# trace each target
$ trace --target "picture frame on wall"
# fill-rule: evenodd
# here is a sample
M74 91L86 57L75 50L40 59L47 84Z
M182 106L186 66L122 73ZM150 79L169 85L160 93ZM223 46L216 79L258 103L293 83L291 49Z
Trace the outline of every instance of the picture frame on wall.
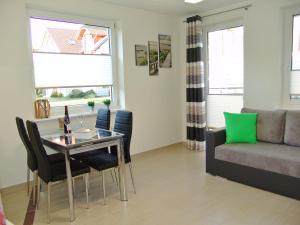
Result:
M158 42L156 41L148 41L149 60L149 75L151 76L160 74L159 73L159 66L158 49Z
M171 68L172 66L172 62L171 45L171 36L169 35L160 34L158 35L159 47L159 64L160 68Z
M145 45L135 45L135 56L136 66L144 66L148 65L148 55L147 46Z

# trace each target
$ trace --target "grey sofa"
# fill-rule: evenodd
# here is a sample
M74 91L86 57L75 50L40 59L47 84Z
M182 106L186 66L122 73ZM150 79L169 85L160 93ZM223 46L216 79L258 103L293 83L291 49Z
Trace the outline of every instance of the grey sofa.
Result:
M257 138L258 142L255 144L246 144L242 143L236 144L224 144L226 139L226 134L225 129L207 131L206 136L206 171L211 174L220 176L242 183L253 186L287 196L295 198L300 200L300 111L287 111L281 110L271 111L267 111L244 108L241 112L254 112L258 114L257 119Z

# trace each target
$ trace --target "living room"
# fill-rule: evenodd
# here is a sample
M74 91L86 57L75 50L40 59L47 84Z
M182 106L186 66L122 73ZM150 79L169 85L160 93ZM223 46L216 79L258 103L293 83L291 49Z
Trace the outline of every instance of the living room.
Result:
M106 205L102 206L103 196L103 188L99 188L99 175L93 171L90 177L90 192L89 208L86 210L81 179L75 182L75 223L92 224L102 222L108 224L288 224L300 224L300 205L298 195L287 197L282 193L241 184L206 172L206 154L203 142L198 149L190 150L187 144L188 128L187 115L191 107L187 102L188 74L187 64L187 30L194 18L202 32L201 42L203 42L200 59L204 69L201 86L205 83L205 96L200 102L207 100L206 105L197 103L206 115L202 122L206 124L204 128L217 128L226 126L223 112L239 113L243 107L260 110L296 110L300 108L297 97L297 76L299 69L299 55L292 55L292 46L300 44L293 35L293 17L300 14L300 0L205 0L194 4L186 3L182 0L143 1L89 0L84 1L76 0L51 1L28 0L1 0L0 4L1 32L0 74L2 103L1 112L0 159L0 187L5 217L15 224L47 224L47 191L42 187L39 210L27 210L35 207L30 202L31 195L26 194L27 153L18 133L15 120L17 116L37 123L42 136L57 128L58 124L57 119L64 115L63 106L55 107L50 99L51 112L49 118L39 119L35 117L34 103L37 99L37 71L33 58L31 18L70 22L77 22L111 28L112 81L111 128L113 127L117 110L127 110L133 113L132 141L130 149L136 188L135 195L131 182L130 170L127 170L127 183L128 201L119 201L118 188L108 173L106 177L107 189ZM242 41L237 47L237 53L243 55L234 62L242 71L230 78L218 77L209 80L208 76L213 77L209 63L209 37L218 31L228 30L234 33L234 28L241 28L242 35L234 36ZM150 70L150 56L146 66L137 65L137 46L144 46L150 55L150 42L159 42L159 35L169 36L171 41L171 65L159 68L157 74L153 75ZM66 181L52 188L51 213L51 224L70 223ZM94 126L96 119L96 110L106 106L96 102L95 113L90 113L90 108L86 105L69 105L72 129L79 121L75 115L85 115L85 126ZM222 91L209 95L214 85L211 81L215 81L215 91ZM55 65L49 65L45 70L49 70ZM299 185L299 176L294 182ZM230 66L227 72L236 68ZM234 41L229 47L236 46ZM230 91L226 95L223 91Z

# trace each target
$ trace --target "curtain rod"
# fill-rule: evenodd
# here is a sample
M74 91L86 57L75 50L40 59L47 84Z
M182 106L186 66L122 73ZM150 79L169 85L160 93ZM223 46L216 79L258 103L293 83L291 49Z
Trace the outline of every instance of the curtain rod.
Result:
M252 7L252 4L251 4L244 6L235 8L228 10L214 13L203 16L200 17L203 18L204 18L216 15L222 14L228 12L234 11L236 10L243 9L248 10L248 8ZM184 23L188 21L186 20L183 21Z

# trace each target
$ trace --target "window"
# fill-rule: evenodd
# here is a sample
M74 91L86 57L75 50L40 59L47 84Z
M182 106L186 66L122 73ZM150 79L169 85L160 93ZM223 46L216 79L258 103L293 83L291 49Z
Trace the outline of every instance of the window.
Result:
M294 16L293 17L293 38L292 63L292 70L300 70L300 15L296 15Z
M239 112L243 105L243 74L244 66L243 35L244 31L242 26L235 27L215 30L207 32L207 59L208 81L207 115L207 123L209 127L221 127L225 125L223 113L224 111L235 112Z
M290 98L293 99L300 99L300 15L294 15L293 18L293 25L292 44L292 56L291 61L292 61L291 65L291 69L290 74L291 72L290 92Z
M111 28L91 25L36 18L30 18L30 22L35 84L36 98L48 98L52 106L84 104L88 101L102 102L103 99L112 99L113 95L113 73L112 62L111 39Z

